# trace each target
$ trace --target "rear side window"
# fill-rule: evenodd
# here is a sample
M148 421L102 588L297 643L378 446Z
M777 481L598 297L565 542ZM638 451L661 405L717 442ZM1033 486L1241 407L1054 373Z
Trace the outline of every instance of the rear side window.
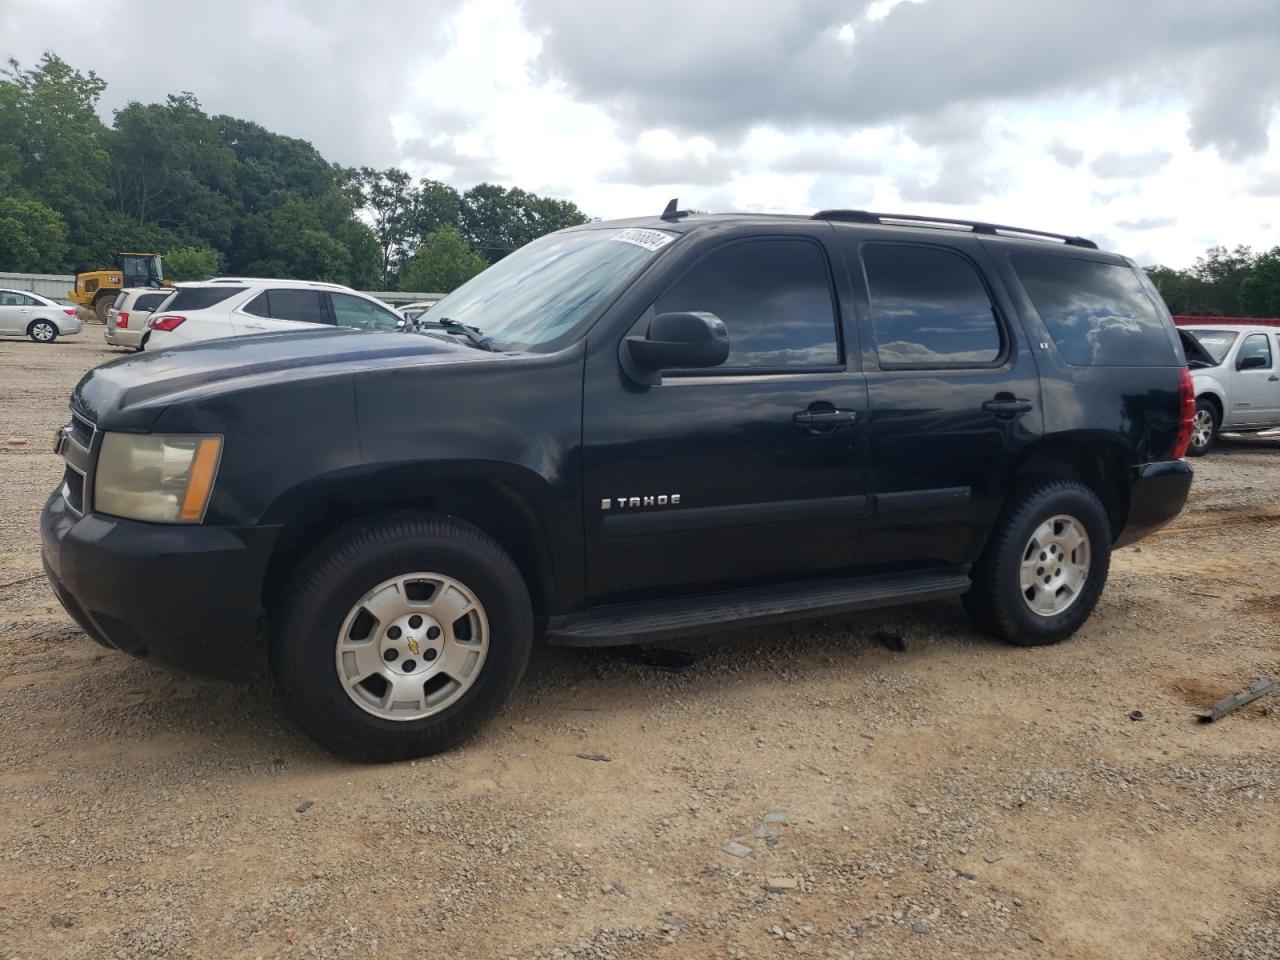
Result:
M156 293L152 294L146 294L139 296L133 308L138 311L152 311L164 301L170 295L167 293Z
M1270 369L1272 365L1272 354L1269 339L1265 334L1251 334L1244 339L1237 355L1237 367L1243 369L1244 360L1251 357L1261 357L1264 362L1260 365L1255 365L1252 369Z
M328 322L324 315L320 291L305 289L281 288L263 292L243 308L245 312L266 318L319 324Z
M695 311L713 313L725 323L730 339L730 354L723 367L789 368L840 363L832 292L825 256L818 244L803 240L761 239L732 244L713 251L688 270L654 303L656 313Z
M118 310L123 307L129 295L126 291L121 291L111 306Z
M234 295L245 291L247 287L216 286L218 287L201 287L179 288L172 298L166 303L166 309L174 311L183 310L191 311L204 309L222 302Z
M955 252L935 247L876 243L863 246L862 257L869 290L872 324L881 367L889 368L912 367L980 367L995 364L1003 353L1001 332L987 288L970 260Z
M1057 256L1014 254L1010 259L1022 285L1066 361L1074 366L1109 365L1123 366L1170 365L1179 363L1167 326L1130 267Z

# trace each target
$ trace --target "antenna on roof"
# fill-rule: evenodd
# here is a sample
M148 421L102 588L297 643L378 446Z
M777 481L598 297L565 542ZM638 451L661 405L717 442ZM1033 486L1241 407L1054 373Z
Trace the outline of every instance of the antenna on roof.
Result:
M678 210L678 198L672 198L669 202L661 215L661 219L673 221L688 216L688 212Z

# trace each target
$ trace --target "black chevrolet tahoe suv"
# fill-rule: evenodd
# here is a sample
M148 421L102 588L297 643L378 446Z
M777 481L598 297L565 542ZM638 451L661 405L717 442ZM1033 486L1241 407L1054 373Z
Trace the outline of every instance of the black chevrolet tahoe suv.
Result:
M264 659L295 718L316 740L349 757L387 760L440 751L475 731L513 692L536 640L572 645L639 644L683 633L959 597L981 630L1021 646L1057 642L1078 629L1099 601L1113 551L1174 518L1187 498L1193 472L1184 461L1194 405L1184 355L1165 305L1134 263L1080 239L988 224L834 210L807 217L685 214L671 206L663 216L583 225L537 239L464 285L423 316L419 335L335 330L231 338L119 359L84 375L57 443L67 466L41 517L47 578L69 613L97 641L135 656L209 675L240 676Z

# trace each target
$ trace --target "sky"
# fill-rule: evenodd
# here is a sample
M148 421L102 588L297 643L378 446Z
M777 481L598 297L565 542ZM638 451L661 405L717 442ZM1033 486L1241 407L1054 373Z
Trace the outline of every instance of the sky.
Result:
M31 66L45 49L107 80L103 117L132 100L157 101L174 92L192 91L209 112L237 115L311 142L329 159L349 165L396 166L464 188L486 180L573 200L591 217L608 218L658 213L670 197L701 210L805 213L834 207L970 218L1083 235L1145 263L1187 266L1211 244L1280 246L1280 0L647 0L369 0L362 4L329 0L0 0L0 54Z

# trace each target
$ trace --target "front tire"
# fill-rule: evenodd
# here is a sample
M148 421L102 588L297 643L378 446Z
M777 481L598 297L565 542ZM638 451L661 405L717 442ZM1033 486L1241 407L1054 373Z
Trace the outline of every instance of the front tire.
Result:
M1020 647L1057 643L1074 633L1089 617L1101 596L1109 568L1111 536L1109 517L1091 489L1075 481L1051 480L1035 483L1014 494L1006 506L986 548L972 572L973 586L964 599L967 611L983 631Z
M1196 400L1195 413L1193 414L1191 439L1187 449L1187 456L1202 457L1211 450L1216 440L1220 423L1220 419L1215 404L1203 397Z
M58 335L57 327L50 321L42 319L37 319L30 324L27 332L30 339L37 343L50 344L54 342Z
M519 570L497 542L472 526L452 518L429 514L395 514L356 521L343 527L309 554L286 585L269 651L272 673L293 716L308 734L334 752L359 761L396 761L444 751L470 737L503 705L523 674L532 647L533 619L529 594Z

